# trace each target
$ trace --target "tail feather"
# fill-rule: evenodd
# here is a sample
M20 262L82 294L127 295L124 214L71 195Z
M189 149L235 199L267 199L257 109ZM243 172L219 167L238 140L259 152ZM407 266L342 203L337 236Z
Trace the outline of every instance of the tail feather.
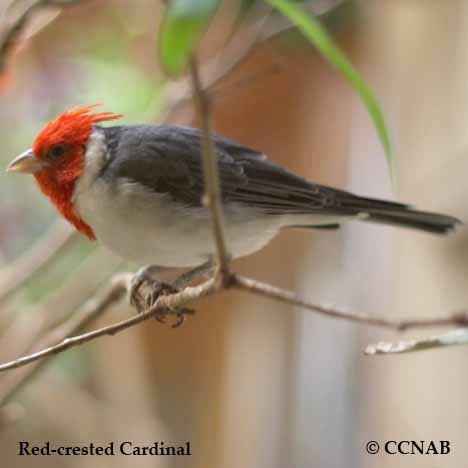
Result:
M457 225L461 225L461 221L454 217L442 214L414 210L407 206L405 209L391 210L367 210L368 216L365 221L388 224L416 229L437 234L445 234L455 229Z
M446 234L453 230L463 223L458 219L448 215L415 210L411 206L396 202L363 197L355 197L345 199L343 205L355 210L361 214L364 221L387 224L416 229L436 234Z

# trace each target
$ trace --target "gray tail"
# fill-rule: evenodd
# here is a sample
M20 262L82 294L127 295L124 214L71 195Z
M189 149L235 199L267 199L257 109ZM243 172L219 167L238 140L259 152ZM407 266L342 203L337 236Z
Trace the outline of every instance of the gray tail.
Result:
M437 234L445 234L455 229L457 225L462 224L460 220L452 216L430 212L418 211L407 205L397 203L364 198L359 197L360 205L362 205L362 211L367 217L363 216L363 220L371 222L381 223L411 228Z

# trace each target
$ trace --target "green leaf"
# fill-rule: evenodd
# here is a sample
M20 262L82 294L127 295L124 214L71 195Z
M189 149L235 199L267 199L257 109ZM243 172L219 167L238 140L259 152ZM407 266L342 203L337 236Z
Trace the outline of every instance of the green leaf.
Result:
M181 74L187 66L192 54L209 22L216 10L221 0L171 0L168 5L160 29L160 61L163 68L167 74L176 76Z
M350 83L353 88L360 96L366 106L375 126L385 152L391 177L394 182L394 160L389 137L382 112L372 92L358 72L351 64L321 24L315 17L311 16L299 5L288 0L267 0L270 4L293 22L303 34L320 52L329 62L337 68Z

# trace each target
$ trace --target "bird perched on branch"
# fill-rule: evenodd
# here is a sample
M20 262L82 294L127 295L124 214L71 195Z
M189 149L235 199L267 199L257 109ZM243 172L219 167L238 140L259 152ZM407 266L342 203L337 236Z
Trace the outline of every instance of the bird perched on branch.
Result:
M196 267L176 285L181 286L199 273L209 268L215 248L207 210L202 204L204 183L201 160L201 136L199 130L180 126L135 125L102 127L97 123L118 119L120 115L107 112L92 113L97 104L71 109L50 122L39 132L31 149L23 153L11 162L7 171L32 173L40 189L66 219L91 240L97 239L120 256L139 263L167 267ZM452 216L415 210L406 204L357 196L344 191L312 183L267 160L264 154L218 136L213 136L218 161L227 248L233 258L248 255L264 247L281 229L291 227L335 229L345 221L357 220L402 226L444 235L461 222ZM148 270L142 270L135 282L134 294L141 284Z

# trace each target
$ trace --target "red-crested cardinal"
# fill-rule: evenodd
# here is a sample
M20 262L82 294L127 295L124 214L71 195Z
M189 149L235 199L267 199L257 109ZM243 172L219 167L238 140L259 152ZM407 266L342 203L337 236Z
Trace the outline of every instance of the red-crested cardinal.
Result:
M47 124L37 136L31 149L21 154L9 164L7 171L32 173L40 189L66 219L91 240L97 239L118 255L141 264L153 264L162 267L199 267L191 271L200 272L209 266L214 250L214 243L207 210L202 206L203 180L199 130L180 126L135 125L102 127L96 123L118 119L121 115L108 112L90 113L97 104L69 110ZM248 255L264 247L282 228L293 227L334 229L347 220L360 220L414 228L432 233L445 234L461 222L452 216L414 210L405 204L357 196L347 192L309 182L268 161L263 153L248 148L219 136L214 136L221 184L227 248L233 258ZM184 280L193 279L189 273Z

